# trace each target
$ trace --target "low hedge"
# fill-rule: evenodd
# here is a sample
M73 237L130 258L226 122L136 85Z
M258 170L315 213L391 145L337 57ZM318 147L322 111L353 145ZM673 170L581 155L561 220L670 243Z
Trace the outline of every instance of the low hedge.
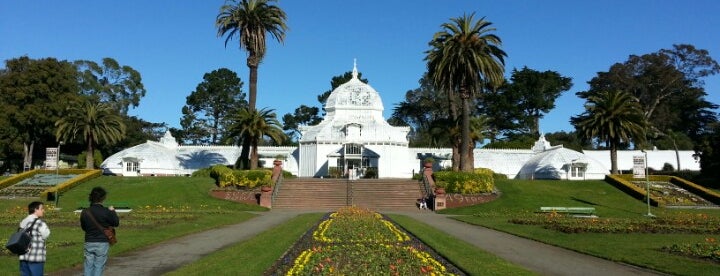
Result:
M720 205L720 194L701 186L681 178L674 176L669 177L669 182L680 187L705 199L715 204Z
M0 181L0 189L3 189L11 186L20 182L25 179L32 177L40 172L40 170L30 170L10 177Z
M238 188L246 188L251 189L260 186L272 186L273 184L271 179L272 173L270 170L263 169L257 170L234 170L222 165L217 165L210 168L210 176L215 180L215 184L221 188L231 186Z
M481 168L473 170L475 172L460 172L444 171L434 172L435 182L436 186L444 188L447 193L470 194L476 194L492 192L494 189L494 184L493 171L489 169Z

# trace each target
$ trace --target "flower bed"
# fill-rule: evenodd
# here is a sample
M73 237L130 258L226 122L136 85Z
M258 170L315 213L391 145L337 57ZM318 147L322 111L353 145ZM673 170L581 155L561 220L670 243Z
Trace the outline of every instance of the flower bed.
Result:
M716 217L703 214L681 214L661 217L646 220L609 218L605 219L598 218L580 219L565 215L556 213L549 213L547 214L536 214L510 219L510 222L515 224L536 225L540 225L545 228L567 233L584 233L588 232L599 233L666 233L670 234L674 233L701 234L720 234L720 219Z
M348 207L329 214L315 227L311 229L265 274L270 275L464 275L463 273L418 240L412 237L389 220L380 214L364 209L353 207Z
M662 248L663 251L675 254L687 256L696 258L705 259L720 263L720 245L715 238L706 238L704 242L700 242L693 244L675 244L670 246L666 246Z
M647 183L644 181L631 181L637 188L645 189L649 183L651 197L658 198L662 200L666 206L713 206L714 204L686 190L666 181L651 181Z

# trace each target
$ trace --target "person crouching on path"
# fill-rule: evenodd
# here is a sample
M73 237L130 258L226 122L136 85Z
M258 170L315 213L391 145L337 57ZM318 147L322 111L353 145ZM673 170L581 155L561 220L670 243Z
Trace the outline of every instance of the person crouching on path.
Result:
M20 222L20 228L27 228L35 222L32 228L31 235L32 237L29 251L25 254L19 256L19 261L20 275L25 276L42 276L44 273L44 264L46 260L46 240L50 234L50 230L48 226L44 221L40 220L44 215L44 204L35 200L28 205L28 211L29 215Z
M84 276L91 276L102 275L108 256L109 247L110 247L108 238L104 235L103 230L98 228L97 226L89 216L91 214L102 227L106 227L110 226L119 227L119 219L115 211L113 205L106 209L102 204L106 198L107 192L101 187L94 187L89 194L90 207L81 214L80 222L82 229L85 233L84 256Z

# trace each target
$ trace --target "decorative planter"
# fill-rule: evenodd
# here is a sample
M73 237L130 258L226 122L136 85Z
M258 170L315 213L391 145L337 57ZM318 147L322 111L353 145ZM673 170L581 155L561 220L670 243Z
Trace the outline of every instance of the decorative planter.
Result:
M272 187L268 186L262 186L261 189L262 192L270 192L272 191Z
M441 187L436 187L434 191L436 195L437 194L445 194L445 189Z

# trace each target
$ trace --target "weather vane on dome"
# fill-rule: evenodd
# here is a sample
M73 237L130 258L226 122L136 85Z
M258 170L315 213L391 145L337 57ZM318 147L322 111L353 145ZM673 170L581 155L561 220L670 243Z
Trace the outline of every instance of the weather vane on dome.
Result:
M358 75L357 69L357 65L356 58L354 58L354 65L352 73L352 77L356 79L357 79Z

